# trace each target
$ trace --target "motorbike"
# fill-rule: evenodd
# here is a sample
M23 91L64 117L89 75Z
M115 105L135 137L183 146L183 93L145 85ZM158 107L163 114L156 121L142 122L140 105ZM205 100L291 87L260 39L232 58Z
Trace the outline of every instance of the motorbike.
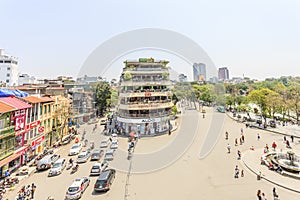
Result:
M71 168L73 164L71 163L69 163L66 168L67 170L71 169Z
M73 174L74 173L78 170L79 166L80 165L76 164L72 167L72 169L71 173Z

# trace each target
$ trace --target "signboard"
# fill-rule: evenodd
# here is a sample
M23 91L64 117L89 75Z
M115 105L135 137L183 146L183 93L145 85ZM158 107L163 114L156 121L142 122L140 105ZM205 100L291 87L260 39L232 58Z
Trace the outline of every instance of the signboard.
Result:
M147 123L160 122L161 120L161 118L152 118L136 119L129 119L125 118L117 117L117 121L119 122L130 123Z
M44 132L44 126L40 126L38 129L39 134L40 133Z
M37 121L29 123L31 124L26 125L26 130L35 128L36 127L39 125L40 125L40 120Z
M25 115L21 116L15 117L15 129L16 131L22 129L24 129L25 123Z
M35 140L31 142L31 146L39 145L45 138L44 134L43 136L42 136Z

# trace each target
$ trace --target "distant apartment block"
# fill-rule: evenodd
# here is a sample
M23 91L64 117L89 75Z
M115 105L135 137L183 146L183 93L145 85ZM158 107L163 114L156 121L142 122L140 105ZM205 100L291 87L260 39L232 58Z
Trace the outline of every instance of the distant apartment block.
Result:
M8 86L14 86L18 85L18 63L17 58L12 56L6 55L4 54L4 50L2 49L0 49L0 83L5 83L7 87Z
M193 66L193 73L194 81L205 81L206 79L206 65L203 63L194 63Z
M19 85L30 84L36 84L37 82L37 78L33 76L31 76L27 74L19 74L18 77L18 85L21 86Z
M219 80L225 81L223 80L229 80L229 69L228 71L227 67L221 67L223 68L219 68L218 71L218 76Z
M187 82L187 76L184 74L179 74L179 77L178 75L179 82Z

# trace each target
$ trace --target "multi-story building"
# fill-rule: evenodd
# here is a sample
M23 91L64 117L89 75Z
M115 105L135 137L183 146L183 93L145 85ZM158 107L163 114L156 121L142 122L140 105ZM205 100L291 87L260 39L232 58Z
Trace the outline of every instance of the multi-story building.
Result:
M218 76L219 80L223 81L228 80L229 80L229 69L228 71L227 67L221 67L223 68L219 68L218 71Z
M14 130L15 126L10 123L11 121L11 117L13 113L13 111L18 110L14 107L9 105L2 102L0 102L0 177L1 179L4 175L5 171L8 169L9 157L10 156L14 154L15 145L15 132Z
M167 65L169 61L162 60L156 61L152 58L140 58L139 61L125 61L125 66L121 75L117 111L117 125L121 132L127 134L134 132L143 135L152 135L165 133L169 131L170 127L170 118L172 111L173 104L171 99L172 95L170 88L171 83L169 79L169 73Z
M1 165L5 166L4 169L8 169L11 171L13 171L25 162L27 154L26 152L29 150L28 142L25 137L27 124L26 125L26 120L28 113L28 109L32 107L32 106L24 102L16 97L10 96L12 97L4 97L0 98L0 102L4 103L12 107L17 108L11 113L10 118L10 126L14 126L14 136L15 140L13 141L14 149L14 154L5 159L1 161Z
M193 73L194 81L206 81L206 65L203 63L194 63L193 66Z
M33 76L31 76L27 74L19 74L18 77L18 85L31 84L36 84L37 82L37 78Z
M0 49L0 82L5 83L7 87L8 86L14 86L18 85L18 63L17 58L13 57L14 56L5 55L3 49Z

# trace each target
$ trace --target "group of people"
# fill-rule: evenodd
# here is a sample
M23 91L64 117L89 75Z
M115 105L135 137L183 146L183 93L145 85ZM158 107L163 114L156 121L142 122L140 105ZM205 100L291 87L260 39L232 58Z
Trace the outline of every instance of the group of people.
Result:
M34 195L36 190L36 186L33 182L32 184L27 186L23 186L18 192L17 197L16 195L16 200L25 200L34 199Z
M239 178L240 171L237 165L236 165L235 169L235 173L234 178ZM241 170L241 177L244 177L244 170Z
M260 190L258 190L257 193L258 200L267 200L265 193L264 193ZM279 200L279 196L276 191L276 190L275 186L272 191L273 195L273 199L275 200Z

